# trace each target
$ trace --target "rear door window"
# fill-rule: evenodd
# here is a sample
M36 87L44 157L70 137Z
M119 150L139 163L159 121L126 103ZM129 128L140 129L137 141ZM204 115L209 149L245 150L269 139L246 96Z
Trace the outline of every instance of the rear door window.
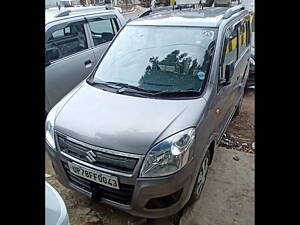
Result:
M82 51L88 48L86 36L84 28L84 23L83 21L81 22L75 22L70 24L66 27L62 29L53 30L50 36L46 42L46 51L53 50L58 53L55 58L51 58L51 61L57 60L71 55Z
M93 19L88 19L88 23L90 28L93 41L95 46L106 43L112 40L114 36L115 36L119 29L119 27L117 23L115 18L107 19L95 18Z

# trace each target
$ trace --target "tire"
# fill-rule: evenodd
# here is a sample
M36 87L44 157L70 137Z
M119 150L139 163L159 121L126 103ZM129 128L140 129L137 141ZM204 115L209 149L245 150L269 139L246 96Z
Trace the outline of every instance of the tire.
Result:
M174 215L170 216L171 224L175 225L179 225L180 224L180 220L182 216L183 212L183 209L181 210L177 213Z
M189 202L191 203L195 201L200 198L203 188L205 184L206 179L209 166L210 158L210 156L209 151L207 151L204 157L199 170L194 186Z

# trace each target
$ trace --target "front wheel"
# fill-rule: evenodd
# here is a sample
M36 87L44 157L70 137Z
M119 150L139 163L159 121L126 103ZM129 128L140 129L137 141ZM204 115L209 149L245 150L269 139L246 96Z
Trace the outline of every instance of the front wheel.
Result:
M201 164L197 178L191 195L190 202L196 201L200 196L202 192L206 180L209 164L210 160L210 156L209 151L207 151L203 160Z

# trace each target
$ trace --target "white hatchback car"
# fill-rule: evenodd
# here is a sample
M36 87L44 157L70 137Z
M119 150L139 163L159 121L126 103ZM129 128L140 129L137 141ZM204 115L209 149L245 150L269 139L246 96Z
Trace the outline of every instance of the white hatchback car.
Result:
M45 216L46 218L45 225L70 225L69 220L69 218L65 204L63 200L59 194L51 185L46 182L45 181L46 199Z

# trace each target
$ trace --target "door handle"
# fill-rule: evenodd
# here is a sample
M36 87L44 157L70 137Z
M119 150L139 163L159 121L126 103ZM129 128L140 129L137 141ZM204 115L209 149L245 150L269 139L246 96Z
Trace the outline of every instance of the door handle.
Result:
M88 60L84 62L85 67L88 68L92 66L92 61L90 60Z

